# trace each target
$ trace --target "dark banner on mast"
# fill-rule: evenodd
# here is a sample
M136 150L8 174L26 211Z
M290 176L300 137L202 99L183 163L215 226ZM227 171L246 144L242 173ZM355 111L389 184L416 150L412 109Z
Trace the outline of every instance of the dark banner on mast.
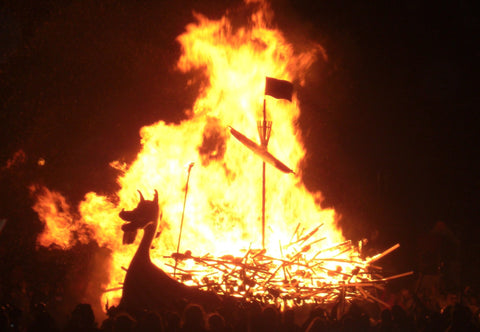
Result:
M269 77L266 77L265 95L271 96L277 99L285 99L291 101L293 92L293 84L290 82L285 80L281 80Z

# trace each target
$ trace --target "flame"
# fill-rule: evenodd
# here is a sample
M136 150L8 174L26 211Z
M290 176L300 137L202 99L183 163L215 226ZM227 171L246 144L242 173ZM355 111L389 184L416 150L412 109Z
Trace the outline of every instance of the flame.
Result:
M69 249L77 243L78 241L75 234L79 230L70 211L70 207L63 196L59 193L55 191L51 191L47 188L34 186L30 186L30 192L38 197L32 209L39 215L40 220L44 225L44 231L37 238L37 244L43 246L48 247L55 244L63 249ZM85 239L85 237L81 235L80 239Z
M186 26L186 31L177 38L183 50L176 67L183 72L202 70L204 77L203 86L192 109L187 111L187 119L178 124L168 124L162 121L142 128L140 133L142 148L134 162L127 166L116 163L111 164L124 172L117 178L121 188L115 195L116 199L91 192L87 194L78 209L78 217L74 218L60 193L45 189L37 193L37 201L34 208L46 226L37 243L45 247L55 243L67 249L79 241L83 243L87 235L112 252L112 263L110 267L110 284L104 285L106 290L121 287L125 272L138 244L127 246L121 244L121 221L118 216L120 209L133 209L138 201L137 188L148 197L157 189L162 213L160 228L161 236L156 239L151 253L153 262L166 270L165 257L176 251L186 183L188 164L196 162L191 172L180 251L190 250L200 255L207 253L218 256L239 253L244 248L261 248L261 203L262 161L231 136L227 127L233 126L250 138L257 138L257 121L261 119L266 76L290 81L300 85L305 84L305 75L312 64L325 54L319 45L312 44L309 50L299 52L268 20L272 15L267 5L263 2L250 17L248 26L235 28L226 16L218 20L211 20L200 14L194 14L196 22ZM270 255L284 256L280 248L292 242L292 234L296 234L296 240L308 233L319 233L322 239L311 245L320 248L313 253L321 256L319 249L333 247L345 241L336 224L335 210L321 208L321 192L309 192L302 183L301 166L305 153L298 121L300 110L295 94L292 102L266 97L267 118L273 123L268 151L292 168L296 174L284 174L267 164L266 183L266 223L265 246ZM104 293L103 301L114 305L121 295L119 290ZM340 263L334 261L334 271ZM342 246L338 247L333 249L341 252Z

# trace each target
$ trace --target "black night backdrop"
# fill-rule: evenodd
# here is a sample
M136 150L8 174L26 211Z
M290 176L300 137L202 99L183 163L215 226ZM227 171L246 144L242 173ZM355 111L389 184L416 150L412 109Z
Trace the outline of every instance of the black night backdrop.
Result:
M295 45L317 40L326 50L329 61L319 63L308 73L306 86L297 90L302 112L300 120L308 155L303 179L309 188L322 191L327 206L332 206L343 216L341 224L347 239L369 238L381 251L398 242L402 246L385 263L387 268L399 273L419 269L418 254L421 243L437 222L443 221L458 242L463 284L478 285L480 272L479 217L478 133L479 125L478 63L479 59L479 22L472 1L296 1L283 0L272 2L276 24ZM173 69L181 50L175 39L193 19L192 10L212 18L220 18L228 8L232 16L242 19L242 3L237 1L110 1L6 0L0 7L0 108L0 193L0 219L8 220L0 235L0 280L4 294L19 279L66 286L75 273L98 273L94 266L109 255L92 244L67 252L35 248L35 239L42 227L31 207L34 202L27 188L34 182L62 192L74 206L90 191L109 193L116 191L116 171L108 165L113 160L133 161L140 147L139 128L160 120L179 122L195 100L198 86L187 86L188 76Z

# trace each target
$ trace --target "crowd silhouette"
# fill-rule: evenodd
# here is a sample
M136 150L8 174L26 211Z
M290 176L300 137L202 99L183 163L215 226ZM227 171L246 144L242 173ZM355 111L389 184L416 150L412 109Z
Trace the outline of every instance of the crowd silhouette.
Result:
M446 295L442 304L438 303L440 310L433 311L417 301L411 301L405 294L410 290L404 289L398 292L389 294L389 307L372 302L362 301L348 302L343 312L338 313L338 307L333 304L314 305L292 308L283 308L270 304L266 305L255 302L251 303L226 300L215 310L207 312L201 304L186 303L182 310L145 310L132 314L113 306L108 309L106 318L97 320L91 305L86 303L77 304L66 317L56 318L50 312L48 304L34 303L34 297L30 298L31 304L26 308L21 308L8 300L8 296L3 298L0 313L0 331L11 331L96 332L100 331L117 332L147 332L151 331L164 332L170 331L187 332L199 331L204 332L271 332L362 331L386 332L395 331L480 331L479 317L478 296L468 289L458 296Z

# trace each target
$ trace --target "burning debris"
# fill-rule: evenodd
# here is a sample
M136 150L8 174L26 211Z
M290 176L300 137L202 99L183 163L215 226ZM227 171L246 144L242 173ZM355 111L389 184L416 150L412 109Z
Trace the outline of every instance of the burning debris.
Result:
M175 263L165 265L174 271L181 282L223 295L230 296L248 301L256 301L262 303L274 303L283 307L291 307L311 303L321 304L334 302L341 298L348 300L360 299L372 301L388 306L374 295L376 289L382 289L387 281L411 275L412 271L388 277L381 277L382 268L373 263L398 248L398 244L371 258L364 260L360 258L358 248L354 247L351 241L346 241L332 247L314 251L315 244L325 239L312 239L319 227L308 233L298 232L298 227L293 237L292 242L284 246L280 245L281 250L289 251L284 257L274 257L269 255L265 249L246 249L243 256L226 255L218 257L208 254L201 256L194 256L190 250L183 253L175 253L164 258L172 259Z

